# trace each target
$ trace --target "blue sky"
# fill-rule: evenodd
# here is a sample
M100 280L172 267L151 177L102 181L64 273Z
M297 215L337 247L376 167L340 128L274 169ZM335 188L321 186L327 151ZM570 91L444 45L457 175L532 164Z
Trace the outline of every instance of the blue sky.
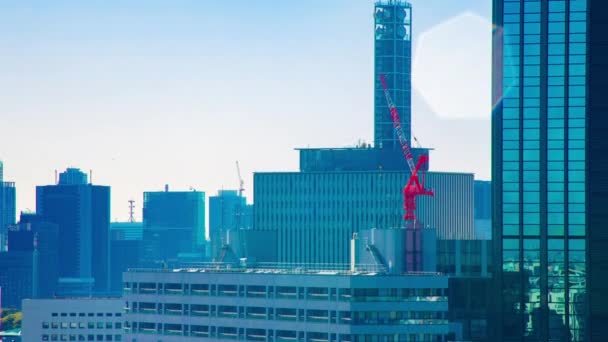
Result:
M54 170L72 166L94 171L93 183L112 185L112 218L127 219L129 198L135 199L140 213L143 190L160 190L166 182L175 190L193 187L213 195L220 188L237 188L235 161L239 159L245 179L246 194L252 196L254 171L297 170L298 156L292 148L354 145L358 139L373 141L373 0L329 0L285 1L263 0L87 1L5 0L0 3L0 157L5 163L5 179L17 182L18 210L35 209L35 185L53 183ZM456 119L438 115L426 97L415 91L413 101L413 132L424 145L437 148L431 156L431 169L474 172L482 179L490 178L489 112L473 118ZM414 44L421 34L466 12L490 20L491 8L490 0L414 0ZM449 56L463 47L454 44L441 48L442 35L419 58L430 61L432 56ZM424 79L429 65L414 71ZM462 25L464 37L475 26ZM491 104L489 98L479 97L475 102Z

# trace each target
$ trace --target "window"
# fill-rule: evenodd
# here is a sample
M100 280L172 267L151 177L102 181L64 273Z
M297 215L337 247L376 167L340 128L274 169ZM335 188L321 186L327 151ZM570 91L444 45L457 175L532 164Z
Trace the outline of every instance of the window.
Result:
M42 322L42 329L49 329L49 322Z

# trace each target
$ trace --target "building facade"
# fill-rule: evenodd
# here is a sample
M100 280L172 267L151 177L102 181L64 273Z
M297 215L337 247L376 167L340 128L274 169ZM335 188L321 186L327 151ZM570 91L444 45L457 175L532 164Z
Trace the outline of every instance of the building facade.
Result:
M59 258L59 227L55 224L42 221L40 216L33 214L21 213L20 222L16 225L9 228L8 237L10 252L32 252L36 251L37 263L37 273L36 275L37 283L32 285L36 287L37 296L32 298L50 298L55 295L58 278Z
M145 270L131 270L125 274L124 300L127 306L125 321L125 340L142 342L149 341L209 341L232 340L267 341L365 341L373 339L379 341L447 341L451 331L447 318L447 277L435 275L390 276L367 272L353 273L342 271L319 271L267 269L212 269Z
M149 262L160 262L177 258L180 253L202 253L204 248L205 240L205 193L200 191L169 191L166 185L166 191L144 193L143 224L143 242L144 248L142 257Z
M493 46L493 160L494 208L493 223L495 272L494 315L496 341L601 341L608 340L608 331L605 327L608 317L608 287L606 251L608 247L608 218L605 213L608 203L608 141L605 136L608 120L605 114L607 106L608 74L608 27L604 16L608 11L608 2L601 0L493 0L495 28Z
M15 224L16 220L16 190L14 182L3 182L3 164L0 160L0 252L7 250L7 235L8 227Z
M119 298L71 298L69 299L27 299L23 301L22 337L23 341L123 341L124 302Z
M245 197L239 195L237 190L220 190L216 196L209 196L209 238L211 246L211 258L217 257L222 246L222 244L226 243L227 233L230 230L251 229L253 225L252 221L253 217L253 206L247 205Z
M475 233L476 239L490 240L492 237L491 227L492 211L492 185L491 181L484 181L476 180L474 184L474 206L475 228Z
M106 291L109 283L109 251L110 191L110 186L94 185L87 183L87 176L78 169L68 168L60 177L60 181L57 185L37 186L36 191L36 211L43 221L59 225L59 278L95 278L94 289L100 291Z
M403 130L407 140L411 142L411 58L412 44L411 23L412 9L410 3L400 0L380 0L375 2L374 21L375 42L374 103L374 144L376 148L400 149L399 142L394 132L393 125L382 87L377 75L384 74L394 102L399 113Z
M21 309L21 300L25 298L32 298L36 297L38 293L37 288L38 282L37 278L38 270L38 256L36 251L9 251L0 253L0 288L2 288L2 304L4 308L8 308Z
M349 263L349 242L353 234L363 229L377 228L382 229L404 227L402 190L409 176L409 172L383 171L361 171L355 172L284 172L254 174L255 230L268 230L277 232L278 262L313 263ZM435 190L435 197L418 198L417 215L424 225L437 229L437 239L474 239L473 214L473 174L429 172L426 176L426 186Z

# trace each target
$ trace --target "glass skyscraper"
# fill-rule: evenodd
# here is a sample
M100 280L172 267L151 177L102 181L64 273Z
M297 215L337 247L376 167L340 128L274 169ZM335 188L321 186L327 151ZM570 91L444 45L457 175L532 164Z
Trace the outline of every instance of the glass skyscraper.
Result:
M494 321L496 341L608 341L608 328L601 326L608 321L608 153L608 28L606 24L607 0L494 0L493 81L493 172L494 196L493 225L496 292Z
M378 0L375 4L375 51L374 126L375 148L399 148L399 142L394 132L393 125L382 87L377 75L384 74L393 99L400 115L402 127L408 141L410 141L411 129L411 52L412 48L411 29L411 4L401 0Z

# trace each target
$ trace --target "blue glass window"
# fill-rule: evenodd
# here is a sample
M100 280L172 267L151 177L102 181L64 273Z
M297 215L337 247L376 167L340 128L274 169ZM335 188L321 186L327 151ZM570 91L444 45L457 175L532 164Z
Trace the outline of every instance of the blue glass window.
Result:
M527 13L540 13L541 5L540 7L540 2L529 2L529 1L524 3L524 12Z
M565 43L565 35L563 34L549 34L548 37L548 42L551 43Z
M548 97L562 97L564 96L565 88L564 86L549 86L547 90L548 92Z
M573 21L583 21L587 20L587 13L585 12L571 12L570 15L570 20Z
M571 139L578 140L578 139L582 140L585 139L585 129L583 128L570 128L568 132L570 140Z
M565 83L565 77L555 76L551 77L548 77L548 84L549 86L556 85L564 85Z
M548 32L551 34L561 34L565 33L565 22L551 22L549 23Z
M552 12L565 12L565 2L563 1L550 1L549 4L549 11Z
M507 23L509 24L504 24L504 34L507 35L514 35L512 34L519 35L520 33L520 25L516 23L517 24Z
M569 67L569 71L570 75L577 76L584 76L586 73L585 65L582 65L577 64L573 65L570 65Z
M540 24L537 22L533 23L525 23L524 26L524 32L526 35L529 34L540 34Z
M565 44L563 43L550 43L552 44L548 44L548 54L551 55L564 55L565 53Z
M538 44L531 44L527 45L524 45L524 55L528 56L533 55L540 55L540 45Z
M551 76L564 76L565 74L565 69L563 65L549 65L548 68L548 75Z
M504 5L504 13L507 14L516 14L520 13L520 5L519 3L515 3L505 2Z
M580 1L574 1L574 0L570 2L570 11L574 12L577 11L586 11L587 7L586 5L586 1L578 0Z
M570 42L579 42L583 43L586 42L586 34L570 34Z
M569 46L569 53L572 55L582 55L586 54L586 43L571 43Z
M586 33L586 22L570 22L570 33Z

